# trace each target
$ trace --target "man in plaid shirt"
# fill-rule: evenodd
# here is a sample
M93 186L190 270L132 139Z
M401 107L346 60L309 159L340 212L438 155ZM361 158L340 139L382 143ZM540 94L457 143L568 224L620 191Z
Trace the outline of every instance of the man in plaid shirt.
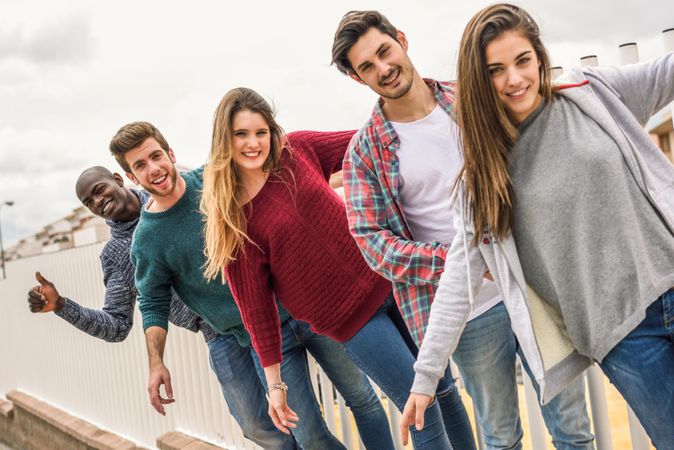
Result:
M422 79L407 55L408 39L377 11L352 11L344 16L335 35L331 59L339 70L381 95L368 122L353 138L343 163L346 206L350 230L369 265L376 271L393 282L395 298L413 338L421 346L437 282L443 270L446 255L455 233L450 205L452 184L462 165L459 130L452 118L454 104L455 84ZM515 363L518 345L510 326L510 320L493 281L485 280L453 357L460 369L467 391L472 398L487 448L521 448L522 432L519 416L515 371ZM541 410L557 448L594 449L585 404L583 381L579 379ZM448 368L442 381L452 379Z

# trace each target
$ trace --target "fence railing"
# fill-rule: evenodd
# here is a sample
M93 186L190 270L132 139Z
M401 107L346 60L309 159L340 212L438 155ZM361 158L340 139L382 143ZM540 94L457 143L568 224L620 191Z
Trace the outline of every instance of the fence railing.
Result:
M149 404L146 389L148 371L144 340L139 313L135 313L135 325L125 342L111 344L86 335L52 314L33 314L28 309L25 294L35 284L34 271L39 270L56 285L60 293L88 307L101 308L103 301L103 285L98 256L103 244L97 244L8 262L6 280L0 282L0 306L3 313L0 322L0 359L3 363L0 373L0 395L14 389L19 389L44 400L70 413L146 446L154 447L156 438L167 431L179 430L228 448L252 450L258 447L244 439L238 425L229 414L217 381L209 368L207 349L201 336L176 327L170 328L165 360L172 375L175 403L168 406L166 418L158 415ZM351 449L364 448L353 428L350 414L342 399L334 391L331 383L312 361L311 365L317 396L323 404L328 427ZM598 450L611 450L612 446L602 374L596 368L588 376L589 400ZM546 448L547 432L544 427L533 389L525 375L526 413L529 419L529 437L533 449ZM403 448L396 433L399 414L390 402L388 408L395 440L399 449ZM648 441L638 434L633 437L633 448L648 448Z

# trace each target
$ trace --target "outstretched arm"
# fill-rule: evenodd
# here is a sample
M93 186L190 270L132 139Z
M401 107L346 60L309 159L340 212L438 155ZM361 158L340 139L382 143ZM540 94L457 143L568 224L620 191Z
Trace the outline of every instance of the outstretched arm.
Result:
M346 131L323 132L313 131L297 131L288 134L288 141L292 147L303 147L311 150L316 157L326 180L329 180L332 174L342 170L342 162L350 141L356 130L348 130Z
M623 102L630 110L641 124L645 125L652 115L674 100L674 52L670 52L658 58L647 62L617 67L596 67L585 69L589 72L595 73L617 92Z
M72 300L61 296L52 282L43 277L40 272L36 272L36 279L39 283L28 292L28 301L31 312L53 312L85 333L109 342L121 342L127 337L133 323L133 310L135 303L135 292L124 279L123 274L114 269L106 278L106 287L103 307L101 310L84 307Z

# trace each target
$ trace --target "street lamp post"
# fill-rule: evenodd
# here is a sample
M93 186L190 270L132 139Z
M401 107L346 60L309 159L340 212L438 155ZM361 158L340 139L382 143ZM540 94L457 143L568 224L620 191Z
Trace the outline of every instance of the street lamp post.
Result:
M2 266L2 270L3 280L6 279L4 250L2 240L1 219L0 222L0 261ZM2 207L6 205L11 207L15 203L12 201L6 201L2 203L0 203L0 212L2 209Z

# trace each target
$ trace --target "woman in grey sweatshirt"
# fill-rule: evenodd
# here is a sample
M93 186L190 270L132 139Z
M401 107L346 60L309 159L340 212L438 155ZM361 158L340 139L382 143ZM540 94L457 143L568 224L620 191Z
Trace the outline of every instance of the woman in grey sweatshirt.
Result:
M474 294L485 271L490 271L505 300L514 331L541 389L542 402L547 402L595 360L628 402L658 449L674 449L674 263L674 168L642 128L652 114L674 100L674 53L648 63L615 68L573 70L562 84L552 86L549 61L535 22L525 11L512 5L498 4L482 10L471 19L462 38L458 68L458 122L461 127L465 162L455 204L457 235L452 243L431 311L427 332L415 366L416 376L401 428L414 424L423 426L423 412L465 325Z

